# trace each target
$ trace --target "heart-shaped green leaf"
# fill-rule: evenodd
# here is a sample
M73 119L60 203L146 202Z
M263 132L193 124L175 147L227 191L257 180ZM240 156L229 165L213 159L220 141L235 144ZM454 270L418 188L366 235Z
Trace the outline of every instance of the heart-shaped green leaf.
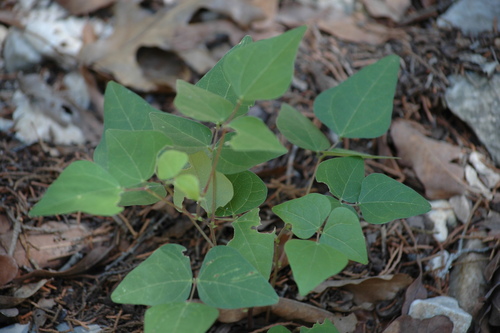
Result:
M69 165L52 184L48 189L41 200L33 207L29 214L31 216L42 216L71 213L79 211L96 215L113 215L117 214L123 210L118 204L120 200L120 195L123 190L117 180L107 171L97 164L89 161L77 161Z
M278 128L283 135L292 143L304 149L308 149L314 151L320 151L328 149L330 147L330 143L326 136L306 117L294 108L287 104L282 104L280 112L276 122Z
M188 199L198 201L200 198L200 184L199 179L194 175L189 173L185 173L175 177L174 182L175 192L174 203L180 207L184 196ZM178 194L179 198L177 199Z
M377 137L385 133L390 125L393 106L393 102L398 75L400 58L394 54L386 57L371 65L364 68L337 86L322 92L316 99L314 103L314 113L324 124L341 137L350 138L372 138Z
M232 121L229 125L232 128L236 131L236 135L229 141L229 145L236 151L263 151L280 154L287 153L287 148L283 147L274 134L263 121L256 117L242 116Z
M224 73L228 81L231 82L234 90L239 99L251 101L273 99L280 97L288 88L292 79L294 68L294 62L299 44L306 30L306 26L302 26L275 37L248 44L232 51L225 59L223 66Z
M347 257L342 253L327 245L311 241L292 239L285 243L285 251L289 260L293 275L298 287L300 295L304 296L326 279L340 272L348 263Z
M138 95L116 82L110 81L107 85L104 97L104 123L103 134L109 129L134 130L149 130L153 129L151 122L147 114L161 112L153 107ZM96 163L107 169L107 149L106 136L103 135L99 144L95 149L93 158Z
M170 114L166 113L151 113L150 118L153 125L154 129L161 132L170 139L171 139L173 148L188 153L194 153L205 149L210 146L212 138L212 133L209 128L195 121Z
M238 98L232 86L231 82L228 81L223 72L223 64L228 56L235 50L252 42L252 38L249 36L245 36L242 40L223 56L212 69L203 76L195 85L214 93L224 98L229 101L234 105L238 103ZM240 116L245 114L248 112L248 108L252 105L254 101L244 101L235 115Z
M172 303L156 305L146 310L145 316L144 327L145 333L174 332L205 333L215 321L219 314L218 310L204 304L188 302L177 303Z
M163 180L167 180L172 178L179 174L188 162L188 155L184 152L173 150L166 150L159 155L157 159L157 171L156 173L159 179Z
M206 212L211 213L214 209L225 206L233 198L234 192L232 184L226 176L219 172L215 172L215 187L214 184L214 179L210 179L210 184L204 196L200 201L201 206L205 209ZM180 175L175 178L174 185L178 182L179 177L185 175L192 175L197 178L199 186L199 193L202 194L208 183L211 175L212 165L212 161L205 153L201 151L190 155L189 160L190 168L183 170ZM182 194L175 190L174 197L174 201L178 206L182 201Z
M180 112L187 116L200 121L207 121L215 123L222 123L230 116L234 108L232 103L219 95L211 92L202 88L181 80L177 80L176 89L177 94L174 100L174 104Z
M271 305L277 303L279 299L277 294L265 278L241 255L239 251L229 246L216 246L209 250L202 265L197 281L198 292L201 300L207 305L223 309L235 309L240 308Z
M287 201L272 208L272 211L281 218L284 222L292 225L292 231L297 237L305 239L309 238L316 233L325 220L331 212L331 207L329 199L323 195L315 193L312 193L300 198Z
M122 186L127 187L135 185L149 180L154 173L157 155L160 150L171 142L166 136L159 132L151 130L144 131L122 130L110 129L105 132L108 154L108 171L119 181Z
M227 245L237 249L248 261L251 264L258 270L263 277L269 278L271 270L274 251L274 247L275 233L259 233L256 228L260 225L259 209L256 208L242 216L232 223L234 230L234 237Z
M359 200L360 205L363 217L367 222L376 224L388 222L400 218L405 218L416 215L423 214L429 211L431 207L429 202L412 189L385 175L375 173L368 176L363 180Z
M240 214L250 210L259 206L264 202L267 196L267 188L264 182L256 175L250 171L245 171L237 174L225 175L233 185L234 195L230 202L216 211L216 216L227 216Z
M349 259L365 264L368 262L365 239L357 215L347 208L340 207L333 210L328 219L320 239L320 243L328 245L341 252Z
M176 244L167 244L159 248L148 258L128 274L113 292L111 298L115 303L148 305L152 306L166 303L187 301L192 285L192 272L189 258L182 253L187 250L183 246Z
M341 158L336 158L324 161L318 166L316 177L317 181L327 184L331 193L339 199L352 203L357 202L361 188L361 183L364 178L364 163L362 159L358 157L343 157Z
M284 154L282 152L276 153L277 152L259 151L237 151L228 145L223 145L217 166L217 171L227 174L233 174L248 170L250 168L265 162ZM226 141L230 141L231 139L236 133L233 132L226 134Z

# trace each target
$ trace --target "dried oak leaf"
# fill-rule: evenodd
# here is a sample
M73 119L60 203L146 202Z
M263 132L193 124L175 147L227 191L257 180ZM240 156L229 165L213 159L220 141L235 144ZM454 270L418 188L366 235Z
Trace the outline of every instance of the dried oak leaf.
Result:
M419 179L425 187L425 194L428 199L446 199L456 195L460 195L465 193L467 189L467 185L464 181L464 168L455 162L460 160L463 155L462 149L456 146L429 138L422 134L412 122L404 120L395 120L391 127L391 135L398 152L402 164L412 167Z
M190 74L188 65L198 72L208 69L214 65L216 60L212 58L202 44L196 44L188 50L178 43L179 35L184 35L194 14L201 9L205 9L228 16L235 22L244 27L264 17L261 9L252 5L251 1L247 0L239 1L217 0L184 0L172 8L165 8L152 14L140 8L138 4L131 1L119 1L115 6L115 31L109 38L99 40L83 47L79 56L81 61L86 65L99 72L113 75L116 80L125 85L140 91L174 90L176 79L188 80ZM206 29L217 29L216 33L230 34L228 24L208 25Z
M411 0L362 0L365 7L372 17L378 18L383 17L389 18L395 22L400 22L403 17L404 19L405 13L411 4Z

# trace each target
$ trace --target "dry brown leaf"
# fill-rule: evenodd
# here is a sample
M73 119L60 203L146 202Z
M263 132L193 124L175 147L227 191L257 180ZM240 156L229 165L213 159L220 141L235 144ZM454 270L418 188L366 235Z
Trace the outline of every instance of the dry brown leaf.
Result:
M383 25L369 21L365 15L361 13L355 13L354 15L338 19L321 19L317 22L318 26L321 30L346 41L357 43L365 43L373 45L377 45L382 44L392 39L406 39L407 35L403 30L394 28L389 28Z
M360 305L364 303L373 303L386 300L392 300L397 294L401 290L405 288L412 283L413 279L408 274L397 274L393 275L390 275L360 279L348 280L329 280L324 282L314 289L314 292L319 293L323 292L327 288L333 287L342 288L351 292L354 296L353 300L356 304Z
M377 18L389 18L395 22L400 22L404 16L407 10L411 4L411 0L363 0L364 5L371 16Z
M330 319L339 330L342 326L341 332L353 332L356 326L357 321L355 315L345 317L314 306L306 303L280 297L279 302L276 304L269 307L256 307L252 308L252 315L255 316L266 311L270 308L271 312L275 315L287 320L297 320L311 323L322 322L326 319ZM231 310L223 309L219 309L219 314L218 321L225 323L232 323L240 321L248 316L248 309L237 309Z
M117 1L115 0L88 0L84 1L78 0L55 0L63 7L69 12L74 15L78 15L87 14L97 10L108 6Z
M446 199L456 195L464 194L467 190L467 186L464 181L464 168L455 162L460 161L463 155L462 149L447 143L435 140L427 137L418 130L412 122L404 120L395 120L391 127L391 135L402 163L413 168L417 176L424 186L427 199Z
M82 259L77 263L67 270L61 271L35 270L16 279L16 281L22 281L33 278L45 278L64 277L68 277L84 273L107 257L114 246L109 247L101 246L96 246Z
M409 313L409 310L412 302L417 299L427 299L427 291L424 286L422 282L422 274L420 273L419 275L412 283L407 289L405 293L405 297L401 312L401 313L405 315Z
M424 319L414 319L408 315L403 315L398 318L389 325L382 333L452 333L453 329L453 322L447 317L443 315L433 316L435 317Z
M91 242L95 243L104 241L109 239L112 236L105 230L91 232L82 224L73 224L69 225L61 222L46 222L43 227L36 230L26 231L20 235L13 255L19 266L32 267L32 262L42 268L53 268L62 265L62 259L71 255L81 250ZM13 236L12 229L7 232L0 234L0 252L4 249L9 249Z
M29 284L25 284L16 290L14 291L14 295L10 296L0 295L0 309L5 309L14 307L27 299L37 292L48 280L44 279L37 282Z
M0 287L10 282L17 275L18 269L17 263L13 257L8 255L1 255L0 253Z
M104 40L99 40L82 48L80 55L82 62L99 72L113 75L116 80L127 86L140 91L170 91L174 89L176 80L181 79L188 80L190 75L187 65L201 74L213 66L216 61L210 54L203 43L187 43L188 47L179 42L179 37L189 33L188 24L194 14L202 8L231 17L233 21L245 27L251 23L265 17L261 9L252 5L252 1L248 0L240 1L218 0L184 0L172 8L166 8L153 14L147 12L131 1L119 1L115 7L115 32L108 38ZM204 26L215 37L218 33L233 35L235 29L226 22L221 24L210 23ZM189 42L190 38L184 38L185 42Z

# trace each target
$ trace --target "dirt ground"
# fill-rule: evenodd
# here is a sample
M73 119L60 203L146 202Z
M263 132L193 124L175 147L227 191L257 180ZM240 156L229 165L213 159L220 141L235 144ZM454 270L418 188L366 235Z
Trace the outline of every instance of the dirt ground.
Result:
M64 145L40 141L28 145L16 139L14 130L0 131L0 251L11 254L12 242L24 250L25 261L21 264L16 279L0 287L0 308L17 308L17 314L10 316L0 311L0 328L15 323L31 323L41 332L57 332L56 325L65 322L71 327L97 325L105 332L143 332L144 306L113 304L109 295L127 273L139 264L158 247L166 243L177 243L187 247L194 266L209 248L204 240L180 214L162 205L131 207L115 218L105 218L79 214L46 218L30 218L27 213L64 168L74 160L91 159L95 142L77 145ZM277 284L278 295L295 302L296 311L304 311L300 303L344 317L354 328L348 332L382 332L398 318L406 326L389 332L416 332L420 324L410 323L405 315L412 299L448 295L472 300L466 306L473 317L472 332L493 332L500 321L496 286L498 282L498 241L500 198L493 187L490 199L476 194L467 194L471 207L465 222L449 228L447 238L440 242L432 236L432 223L425 217L394 221L385 225L362 224L369 249L369 265L352 263L331 281L364 280L363 285L349 284L312 293L304 299L298 299L297 289L289 268L281 270ZM471 52L493 61L500 51L500 33L492 32L469 38L456 29L436 28L436 17L446 9L447 1L412 1L403 22L395 23L388 19L373 20L393 32L381 43L352 42L326 32L312 23L299 50L294 81L291 88L279 101L260 102L252 109L273 128L280 103L285 101L313 118L312 104L316 95L386 55L398 54L402 65L394 103L394 118L414 121L421 125L427 137L447 143L469 152L476 151L489 155L471 129L448 110L444 98L449 75L472 71L482 74L479 66L460 57ZM287 177L289 154L262 165L256 171L268 185L269 197L261 208L261 220L267 230L283 227L270 209L283 200L297 197L304 192L306 179L313 173L314 156L298 149L295 153L293 177ZM277 323L287 323L289 328L312 324L284 309L281 315L274 313L269 317L264 314L216 323L209 332L265 332L264 328ZM394 160L367 160L367 173L382 172L408 185L424 196L427 190L412 168ZM12 101L20 73L0 69L0 117L11 120L15 107ZM374 140L344 140L343 147L372 154L398 156L393 137L388 135ZM429 262L445 249L453 255L469 245L481 251L465 254L452 264L451 271L441 276L438 270L427 270ZM173 93L140 92L148 102L164 111L175 112L172 104ZM57 85L63 70L53 61L43 61L35 68L52 86ZM95 68L85 68L95 80L95 87L102 94L108 74L99 73ZM218 235L220 243L231 239L232 230L228 224ZM155 11L160 2L146 1L143 6ZM8 1L0 6L3 13L13 9L13 3ZM46 251L31 258L29 248ZM435 322L428 325L429 331L445 326ZM315 184L314 190L321 193L326 191L322 184ZM23 287L32 288L22 296L17 293ZM275 22L283 30L292 27L280 22ZM74 259L73 264L61 269L69 258ZM200 75L193 71L190 78L195 82ZM293 1L282 1L280 9L285 7ZM98 15L112 15L105 8ZM94 107L95 118L99 119L98 107ZM1 19L7 27L14 23ZM53 229L47 230L48 223L53 223ZM462 280L472 280L472 287ZM383 275L387 280L375 279ZM381 295L374 295L377 288Z

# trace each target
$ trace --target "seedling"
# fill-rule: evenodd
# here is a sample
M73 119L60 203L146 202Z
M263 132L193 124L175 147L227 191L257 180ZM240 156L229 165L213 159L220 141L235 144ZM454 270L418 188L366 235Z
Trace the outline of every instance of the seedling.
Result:
M112 294L113 302L149 305L145 317L145 332L204 332L215 322L219 309L233 309L272 305L278 302L274 281L280 265L278 255L278 234L256 231L260 224L259 207L267 197L267 187L250 168L285 154L288 150L262 120L246 114L256 100L277 99L287 90L291 82L297 50L306 28L300 27L273 38L256 42L246 37L230 51L195 85L182 81L177 81L177 93L174 104L185 117L177 116L154 109L138 96L117 83L109 82L105 94L104 134L94 153L94 161L76 161L66 168L30 212L31 216L65 214L79 211L97 215L114 215L122 211L124 206L151 204L163 200L189 218L210 246L199 271L193 273L185 248L177 244L165 244L127 275ZM410 188L383 174L364 175L364 159L379 157L338 148L306 117L289 105L283 103L277 119L277 128L292 144L315 153L318 161L305 196L278 204L271 210L286 223L280 233L289 232L295 236L284 246L300 295L306 295L325 279L342 271L350 260L364 264L368 263L366 246L359 219L378 224L427 212L431 208L426 200ZM374 138L385 133L389 128L400 59L392 54L363 69L336 87L322 92L314 102L314 113L322 123L341 138ZM234 238L226 245L218 245L214 230L220 219L233 220ZM327 184L330 193L326 195L311 192L313 180ZM330 321L302 331L316 332L333 327ZM276 327L271 332L288 332L285 327ZM192 301L196 293L202 303Z

